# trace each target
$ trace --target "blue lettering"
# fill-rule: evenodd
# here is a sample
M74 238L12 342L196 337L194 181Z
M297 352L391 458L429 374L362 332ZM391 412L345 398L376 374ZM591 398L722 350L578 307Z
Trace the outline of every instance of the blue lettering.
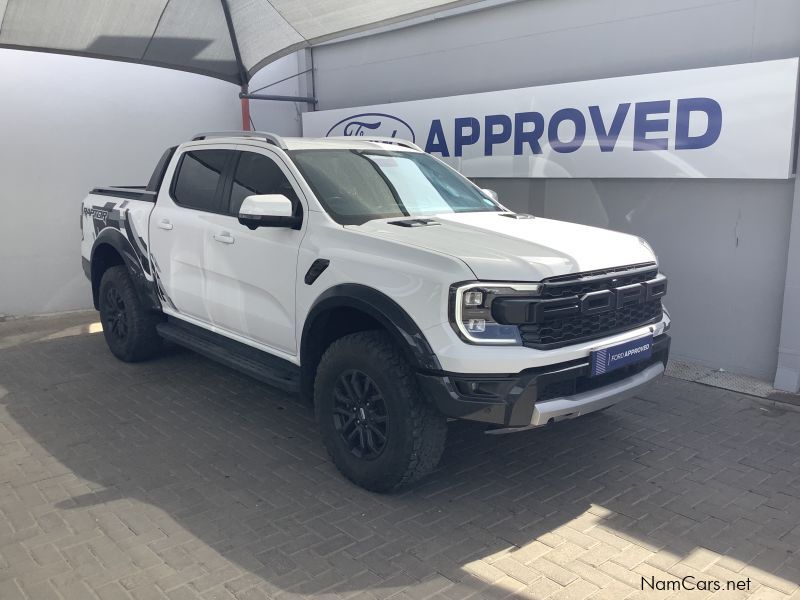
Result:
M572 108L567 108L556 111L552 117L548 126L548 139L553 150L560 153L569 153L578 150L584 141L586 129L586 125L584 116L578 109ZM558 128L563 121L573 121L575 128L575 133L572 139L566 142L560 140L558 136Z
M455 118L455 129L454 156L462 156L462 152L463 146L476 144L480 137L480 123L476 118L472 117ZM465 133L465 128L469 128L469 134Z
M611 124L610 129L606 130L602 115L600 111L600 107L595 105L589 107L589 111L601 152L609 152L613 151L631 103L620 103L618 107Z
M507 142L511 138L512 128L511 118L506 115L498 114L496 115L487 115L485 118L484 130L485 128L485 140L484 144L486 156L492 156L493 152L493 145L500 144ZM495 125L499 125L501 130L495 131Z
M676 134L675 149L679 150L688 149L700 149L708 147L715 143L720 136L722 124L722 112L720 104L711 98L691 98L679 99L677 103ZM696 136L689 136L689 125L692 112L704 112L707 116L707 128L703 134Z
M441 122L439 119L434 119L431 124L425 147L425 152L430 153L438 153L445 157L450 157L449 151L443 130Z
M647 133L660 132L666 132L668 129L668 118L648 120L650 114L662 114L669 113L670 107L670 100L662 100L660 101L640 102L635 104L634 132L633 151L658 150L666 150L668 147L668 138L647 138Z
M527 142L533 154L541 154L542 152L539 141L544 131L544 119L542 114L538 112L524 112L514 114L514 155L518 156L523 154L523 144ZM533 129L529 131L525 131L524 126L529 123L533 125Z
M483 125L477 117L458 117L454 119L454 133L452 154L440 119L432 119L425 146L426 152L439 154L444 157L461 157L466 147L478 144L483 133L483 155L493 156L497 147L513 140L513 155L542 154L541 142L546 130L548 143L555 153L572 153L582 147L586 140L587 122L585 113L573 106L555 111L548 123L542 113L533 111L516 113L512 116L504 114L491 114L483 116ZM711 98L698 97L677 99L674 149L701 149L713 145L720 137L722 125L722 109L719 103ZM636 151L667 150L670 146L670 120L671 100L637 102L634 106L632 150ZM613 115L599 105L588 106L589 115L600 152L607 153L615 150L631 107L630 101L617 104ZM695 113L705 113L706 125L702 133L690 135L691 119L703 119ZM566 122L572 123L566 130L558 129ZM361 122L352 122L353 126L366 126ZM704 128L695 124L696 132Z

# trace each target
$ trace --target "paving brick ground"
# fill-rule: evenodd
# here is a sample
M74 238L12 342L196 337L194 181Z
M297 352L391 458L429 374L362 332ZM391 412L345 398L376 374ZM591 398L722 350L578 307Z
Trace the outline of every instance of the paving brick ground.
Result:
M89 315L0 324L0 599L148 600L296 598L610 598L706 598L709 592L642 591L642 577L668 583L690 574L699 580L750 582L750 591L720 591L714 598L800 598L800 413L762 406L748 397L667 377L638 397L608 411L548 429L492 438L473 424L451 423L446 453L439 470L417 487L395 496L376 496L354 487L338 476L320 445L310 411L296 400L190 353L176 349L157 361L136 365L121 364L107 352L101 334L86 333Z

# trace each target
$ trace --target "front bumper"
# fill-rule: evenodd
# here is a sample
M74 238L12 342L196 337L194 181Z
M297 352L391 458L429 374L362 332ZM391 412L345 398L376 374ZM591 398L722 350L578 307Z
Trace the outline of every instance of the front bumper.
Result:
M663 334L654 338L652 355L648 360L628 366L600 376L591 377L589 356L577 360L524 370L514 375L440 373L436 374L417 374L423 392L434 401L438 409L448 417L479 421L506 427L523 427L538 426L602 409L630 396L663 373L667 363L670 344L669 335Z

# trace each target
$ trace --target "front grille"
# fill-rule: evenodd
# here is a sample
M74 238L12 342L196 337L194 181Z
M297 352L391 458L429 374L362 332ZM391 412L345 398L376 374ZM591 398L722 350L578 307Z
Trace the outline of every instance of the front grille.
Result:
M597 338L655 321L660 320L662 313L662 307L660 299L651 302L633 305L616 310L594 315L573 317L548 321L541 323L520 325L520 329L523 345L536 348L551 347L558 344L563 345Z
M647 324L659 321L662 317L663 311L660 297L646 301L625 305L619 308L593 314L569 314L560 318L556 314L542 313L541 317L520 324L519 329L523 345L539 349L548 349L599 338ZM652 280L659 275L655 264L629 266L623 269L615 269L554 278L543 281L543 288L539 297L542 301L557 301L555 306L568 305L573 297L575 302L585 294L618 288Z

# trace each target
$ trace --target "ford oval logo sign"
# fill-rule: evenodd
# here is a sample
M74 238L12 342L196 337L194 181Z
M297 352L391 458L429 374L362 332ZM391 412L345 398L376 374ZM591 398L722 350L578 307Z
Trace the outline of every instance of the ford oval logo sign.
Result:
M326 136L362 136L366 135L392 137L408 140L415 142L415 135L409 124L397 117L383 113L362 113L353 115L339 121L327 132Z

